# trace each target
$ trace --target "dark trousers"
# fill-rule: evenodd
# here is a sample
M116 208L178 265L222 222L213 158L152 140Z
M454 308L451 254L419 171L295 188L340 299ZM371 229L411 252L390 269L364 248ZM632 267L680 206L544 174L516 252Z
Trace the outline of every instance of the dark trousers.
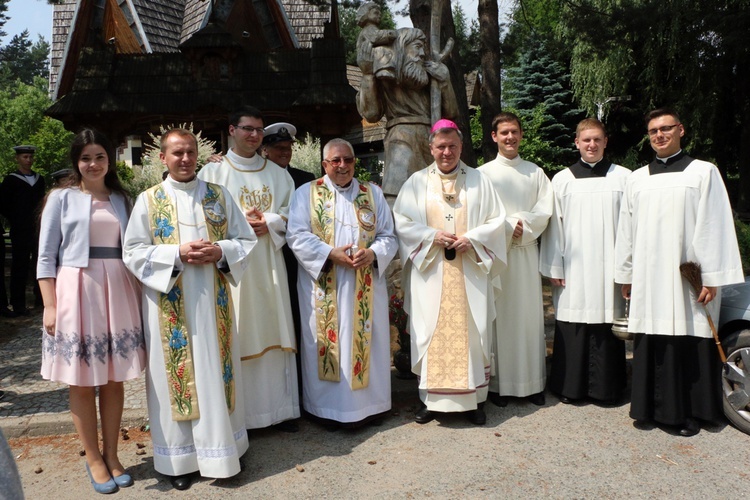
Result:
M30 235L24 234L19 236L11 232L12 256L10 290L10 302L15 312L21 312L25 310L26 306L26 287L28 280L30 271L32 268L35 276L38 248L38 242L35 234ZM34 287L34 293L38 305L41 301L41 295L38 285L35 280Z

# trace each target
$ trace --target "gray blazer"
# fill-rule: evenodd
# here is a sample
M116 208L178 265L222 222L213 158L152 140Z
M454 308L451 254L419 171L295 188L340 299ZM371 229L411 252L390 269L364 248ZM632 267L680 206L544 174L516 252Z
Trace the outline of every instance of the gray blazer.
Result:
M37 268L37 279L56 277L57 267L62 266L84 268L88 266L89 252L90 220L92 197L76 188L65 188L51 191L45 204L41 219L39 249ZM126 200L121 194L113 192L110 196L110 201L120 223L120 237L123 242L128 220Z

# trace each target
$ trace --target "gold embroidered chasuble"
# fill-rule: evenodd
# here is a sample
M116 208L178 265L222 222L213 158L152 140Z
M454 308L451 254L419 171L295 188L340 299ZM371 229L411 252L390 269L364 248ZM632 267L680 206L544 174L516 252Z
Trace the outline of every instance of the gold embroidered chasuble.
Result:
M462 257L454 254L454 258L449 260L450 252L446 250L443 257L442 291L436 328L427 350L427 369L426 384L429 390L436 389L447 392L464 392L469 390L469 350L468 301L466 292ZM427 225L431 227L461 236L467 231L467 216L466 193L463 187L465 175L459 175L461 166L453 172L444 175L436 168L430 170L428 187L429 191L426 202Z
M318 363L318 375L320 380L339 382L340 378L339 334L337 301L336 266L332 265L322 271L315 285L315 299ZM353 300L356 317L354 327L352 347L351 386L352 390L363 389L369 385L370 360L370 347L372 331L373 296L373 265L357 268ZM311 183L310 209L312 233L331 247L335 247L335 205L336 193L321 179ZM353 202L356 211L359 227L358 248L369 248L375 238L376 214L371 185L359 183L359 190Z
M172 419L176 421L194 420L200 417L195 381L192 348L185 318L185 306L181 276L169 292L159 294L158 304L160 333L165 361L166 373L171 399ZM214 269L215 314L225 400L230 413L234 410L235 399L233 366L231 357L232 341L232 306L226 279L218 270ZM148 207L148 217L152 240L156 244L180 244L178 217L176 205L160 183L147 191ZM202 204L209 241L218 241L226 239L228 224L226 206L222 189L217 185L208 183Z

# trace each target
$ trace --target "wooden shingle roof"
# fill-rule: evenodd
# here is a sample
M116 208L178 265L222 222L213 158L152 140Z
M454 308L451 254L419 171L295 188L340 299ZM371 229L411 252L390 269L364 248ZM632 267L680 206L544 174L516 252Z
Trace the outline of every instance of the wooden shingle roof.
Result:
M165 52L176 51L179 45L185 8L185 0L132 0L142 26L151 46L153 52Z

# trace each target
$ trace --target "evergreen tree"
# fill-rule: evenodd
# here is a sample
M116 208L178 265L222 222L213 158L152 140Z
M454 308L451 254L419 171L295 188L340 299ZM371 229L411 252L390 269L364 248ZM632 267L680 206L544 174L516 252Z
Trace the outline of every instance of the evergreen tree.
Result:
M35 77L41 77L48 80L49 73L48 58L50 45L40 36L36 43L32 43L29 39L29 30L25 30L19 35L15 35L7 46L0 47L0 88L5 88L15 80L19 80L31 86Z
M548 144L549 148L540 153L542 164L545 168L554 169L571 164L578 156L573 144L573 132L579 120L583 118L584 112L574 104L572 91L569 84L570 76L566 67L552 58L541 41L531 37L520 55L517 65L508 69L505 84L505 104L516 110L527 129L525 141L540 140ZM528 137L529 134L538 134L538 137Z
M456 44L453 50L458 52L465 73L479 69L481 62L481 57L479 51L479 26L475 19L469 27L466 15L461 5L457 3L453 8L452 12L455 26Z

